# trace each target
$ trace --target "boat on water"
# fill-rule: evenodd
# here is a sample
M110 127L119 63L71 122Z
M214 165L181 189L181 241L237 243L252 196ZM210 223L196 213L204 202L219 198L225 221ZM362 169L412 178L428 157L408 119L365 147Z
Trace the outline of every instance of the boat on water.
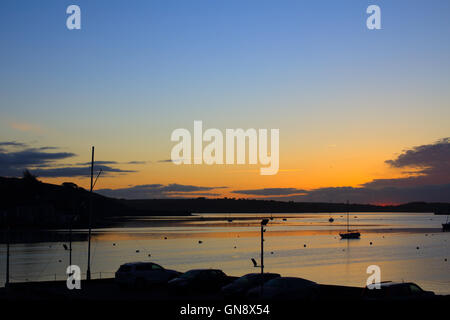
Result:
M348 231L340 233L341 240L342 239L359 239L361 234L360 233L360 232L354 230L350 230L349 219L349 212L347 208L347 230ZM347 207L348 207L348 201L347 203Z
M344 233L340 233L341 239L359 239L360 237L360 233L356 231L348 231Z
M331 216L328 221L331 223L335 221L334 220Z
M447 214L447 218L445 223L442 224L442 230L445 231L450 231L449 212L447 208L447 210L443 209L445 210L437 210L433 213L438 214Z

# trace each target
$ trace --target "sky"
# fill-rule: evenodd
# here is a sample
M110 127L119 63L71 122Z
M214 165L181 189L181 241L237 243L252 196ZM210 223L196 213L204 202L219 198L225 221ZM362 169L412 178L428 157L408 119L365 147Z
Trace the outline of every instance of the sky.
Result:
M3 0L0 5L0 176L20 176L26 167L45 182L60 183L70 180L87 189L91 146L96 147L96 171L104 170L96 188L104 195L132 198L188 197L192 196L263 198L302 201L347 201L384 204L414 201L450 201L449 129L450 125L450 3L446 1L297 1L236 0L140 1L45 1ZM277 175L263 176L259 174L260 165L176 165L169 161L174 142L169 139L173 130L184 127L192 132L194 120L202 120L204 128L280 129L280 167ZM66 9L71 3L81 7L81 30L68 30ZM381 30L368 30L366 9L371 3L381 7Z

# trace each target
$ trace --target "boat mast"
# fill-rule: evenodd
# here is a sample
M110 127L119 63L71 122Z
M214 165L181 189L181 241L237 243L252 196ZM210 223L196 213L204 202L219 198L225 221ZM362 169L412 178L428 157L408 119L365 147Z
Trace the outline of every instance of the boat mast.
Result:
M348 232L350 231L349 226L349 202L347 199L347 232Z
M91 242L91 231L92 211L92 202L93 182L93 176L94 156L94 146L92 146L92 154L91 165L90 186L89 212L88 229L88 256L87 269L86 278L88 281L91 280L90 262Z

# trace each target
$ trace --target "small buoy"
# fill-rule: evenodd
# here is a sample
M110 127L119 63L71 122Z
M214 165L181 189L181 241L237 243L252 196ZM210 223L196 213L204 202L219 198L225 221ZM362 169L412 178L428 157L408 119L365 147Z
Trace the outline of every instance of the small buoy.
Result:
M238 247L234 246L234 250L235 249Z
M139 253L140 251L141 250L136 250L136 253Z
M199 244L203 243L203 241L199 240L198 242Z
M115 242L114 244L113 242L113 246L116 246Z
M283 221L287 221L287 219L285 218L283 218Z
M58 260L58 262L62 262L62 260Z
M306 248L306 244L304 244L305 249Z
M273 250L271 253L272 254L274 254Z
M148 257L151 257L151 254L148 254Z
M443 260L447 262L447 258L446 258Z
M164 237L164 239L167 239L167 237Z
M372 245L372 242L370 242L370 245Z
M417 246L416 249L419 250L419 246Z

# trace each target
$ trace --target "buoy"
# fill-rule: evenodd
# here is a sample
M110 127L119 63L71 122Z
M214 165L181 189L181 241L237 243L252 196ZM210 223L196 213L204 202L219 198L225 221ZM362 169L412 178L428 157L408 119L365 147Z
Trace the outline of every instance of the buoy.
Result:
M200 239L198 242L199 244L203 243Z

